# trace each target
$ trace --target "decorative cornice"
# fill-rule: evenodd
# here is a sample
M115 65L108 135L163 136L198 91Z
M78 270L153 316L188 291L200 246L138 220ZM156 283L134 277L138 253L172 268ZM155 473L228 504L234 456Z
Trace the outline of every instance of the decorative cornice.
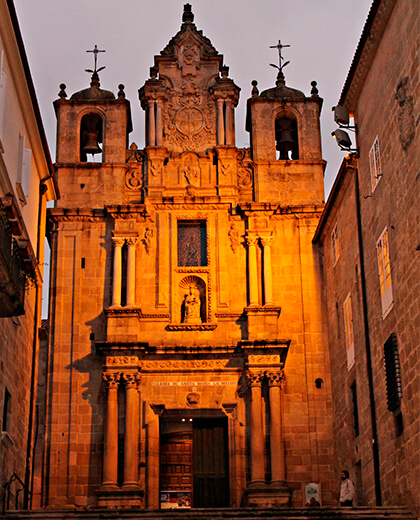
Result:
M107 356L105 360L104 366L108 368L117 368L126 369L131 367L134 368L139 368L139 358L136 356Z
M142 313L141 308L131 307L109 307L104 310L106 317L135 317L141 320L169 320L170 318L169 313Z
M48 208L48 218L50 222L97 222L104 221L106 216L104 209L92 209L92 210L80 208L75 209L59 208Z
M218 360L154 360L140 361L142 371L169 371L178 370L182 371L201 370L207 371L222 370L228 367L230 360L228 359L222 359Z
M280 365L281 361L280 359L280 355L272 355L258 354L256 355L249 355L248 358L248 365L261 365L265 366Z
M201 324L171 324L167 325L166 329L172 331L208 331L216 329L217 325L216 323L203 323Z
M221 319L237 319L244 318L244 313L231 313L225 312L227 313L220 312L216 312L215 315L216 318Z
M281 312L281 307L272 306L266 305L268 306L252 306L246 307L245 306L244 311L247 315L250 314L256 315L257 314L264 314L262 315L268 314L275 315L279 316Z

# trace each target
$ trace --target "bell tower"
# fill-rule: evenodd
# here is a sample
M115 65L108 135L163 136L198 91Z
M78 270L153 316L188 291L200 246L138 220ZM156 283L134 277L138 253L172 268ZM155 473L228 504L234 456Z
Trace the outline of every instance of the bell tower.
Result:
M62 186L62 196L57 206L67 205L70 196L72 205L76 202L81 207L91 206L94 196L97 202L99 178L108 179L113 183L115 190L123 190L123 186L114 181L117 165L125 168L126 155L129 134L132 130L130 103L125 97L124 86L120 84L117 97L110 91L100 88L99 72L105 67L96 68L97 49L95 45L95 69L87 71L92 73L90 87L75 93L67 100L66 84L60 84L59 98L54 103L57 120L57 145L56 160ZM111 194L102 190L103 204Z
M283 63L282 49L289 45L282 45L279 40L278 46L272 46L279 49L279 66L270 64L278 69L276 86L259 93L257 81L253 80L251 97L247 103L246 129L250 134L251 154L255 169L255 202L276 202L282 205L323 204L324 195L323 176L326 163L322 158L320 127L320 116L323 100L319 96L316 82L312 81L311 95L308 97L302 92L286 85L283 69L289 62Z

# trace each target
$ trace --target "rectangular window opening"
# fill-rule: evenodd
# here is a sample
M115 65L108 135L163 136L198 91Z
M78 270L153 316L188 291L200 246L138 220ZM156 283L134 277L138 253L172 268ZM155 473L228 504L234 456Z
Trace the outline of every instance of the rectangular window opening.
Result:
M355 437L359 436L360 431L359 428L359 423L358 406L357 391L356 382L354 382L351 386L350 388L352 397L353 411L354 427L355 433Z
M178 223L178 266L183 267L194 267L207 266L207 242L206 221L202 220L180 220Z
M401 411L395 415L395 419L396 433L397 437L401 436L402 435L404 430L403 415Z
M7 388L5 388L5 393L3 407L2 429L3 432L7 432L9 429L10 408L11 402L11 395Z

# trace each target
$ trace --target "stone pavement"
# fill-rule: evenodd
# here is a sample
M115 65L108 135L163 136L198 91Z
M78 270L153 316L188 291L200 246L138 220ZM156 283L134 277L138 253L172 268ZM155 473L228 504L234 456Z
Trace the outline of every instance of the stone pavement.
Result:
M222 520L226 519L237 520L337 520L418 520L406 507L355 507L353 508L295 508L273 509L254 509L250 508L230 509L194 509L172 510L149 510L139 509L111 510L102 508L88 509L64 509L23 511L9 512L0 517L9 520L105 520L210 520Z

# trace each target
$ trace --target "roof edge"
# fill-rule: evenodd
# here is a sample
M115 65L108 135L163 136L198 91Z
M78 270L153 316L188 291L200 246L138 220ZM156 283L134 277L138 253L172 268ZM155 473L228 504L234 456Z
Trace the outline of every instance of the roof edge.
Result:
M350 166L353 170L357 165L357 155L353 153L343 158L340 168L335 180L329 196L317 226L312 242L316 243L319 241L327 220L331 212L334 203L339 193L341 187L343 183L346 172Z
M20 56L26 80L39 133L41 142L44 152L49 174L46 179L41 179L41 182L51 178L53 181L56 198L60 198L60 194L56 174L53 165L43 123L39 106L31 73L18 20L16 11L13 0L6 0Z

